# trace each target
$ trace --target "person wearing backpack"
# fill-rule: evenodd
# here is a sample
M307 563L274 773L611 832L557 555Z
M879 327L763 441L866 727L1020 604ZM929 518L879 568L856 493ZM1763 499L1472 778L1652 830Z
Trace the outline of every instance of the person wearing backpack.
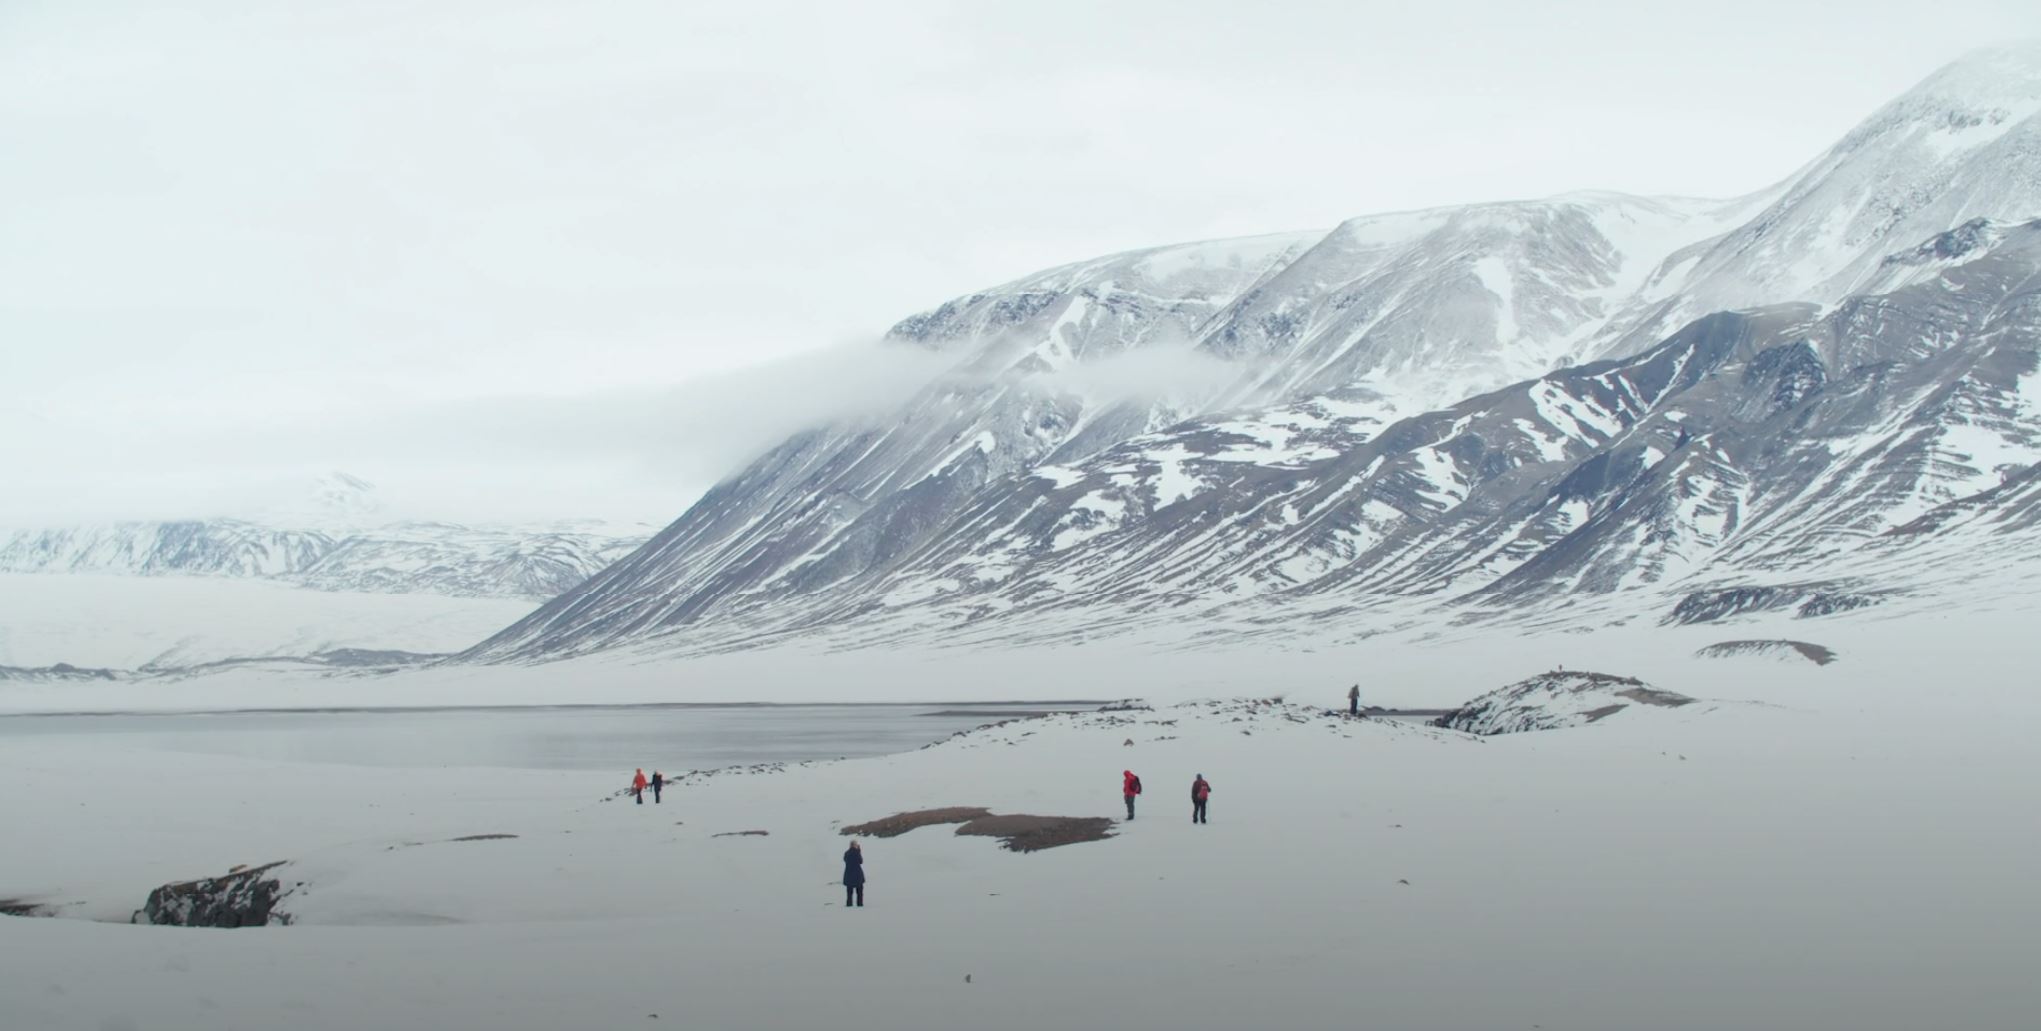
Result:
M661 803L661 794L665 781L663 774L656 769L650 780L649 785L654 795L655 804Z
M1129 771L1123 771L1123 794L1127 810L1127 817L1129 821L1135 819L1135 799L1142 791L1142 785L1139 777Z
M1194 807L1193 812L1193 822L1200 824L1208 822L1206 816L1207 800L1211 791L1211 786L1199 772L1194 780L1191 790L1191 795Z

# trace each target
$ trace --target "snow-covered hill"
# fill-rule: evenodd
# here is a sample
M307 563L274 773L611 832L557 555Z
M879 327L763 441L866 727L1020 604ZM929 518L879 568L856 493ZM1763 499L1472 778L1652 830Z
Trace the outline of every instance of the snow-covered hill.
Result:
M1066 266L957 300L899 324L894 341L953 356L955 369L886 419L821 427L790 440L715 489L648 545L474 650L476 659L535 659L623 646L706 652L803 637L837 645L1085 640L1147 627L1217 640L1285 634L1361 636L1418 622L1712 619L1716 601L1771 593L1814 614L1927 590L1934 575L2024 558L2036 540L2032 465L2041 461L2041 145L2041 58L2030 50L1979 53L1928 78L1781 185L1735 202L1680 201L1595 194L1355 219L1330 232L1166 247Z
M318 480L306 503L276 507L256 517L152 522L125 522L0 532L0 573L85 573L148 576L169 575L267 578L321 590L372 593L423 593L461 597L545 600L564 592L644 542L644 530L588 520L521 526L468 526L438 522L391 522L379 520L381 505L368 482L338 472Z
M1633 708L1677 709L1695 702L1691 697L1650 687L1636 678L1580 671L1551 671L1480 696L1437 720L1437 726L1484 736L1585 726Z
M26 679L34 667L62 664L160 672L253 658L306 657L339 651L445 653L464 649L641 545L647 528L581 521L522 526L468 526L445 523L386 521L372 484L338 472L320 479L305 498L244 518L112 523L0 532L0 666L27 667L11 679Z

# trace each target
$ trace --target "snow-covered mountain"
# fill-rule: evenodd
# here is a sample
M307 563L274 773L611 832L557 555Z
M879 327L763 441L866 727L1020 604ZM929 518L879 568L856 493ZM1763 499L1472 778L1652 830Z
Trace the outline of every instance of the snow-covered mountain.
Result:
M475 649L476 659L533 659L621 646L712 651L798 636L832 642L1080 640L1147 627L1220 639L1293 633L1363 635L1414 622L1711 619L1753 603L1820 614L1928 588L1937 573L2023 556L2036 541L2034 464L2041 461L2041 58L2032 50L1978 54L1932 76L1780 185L1736 201L1687 201L1595 194L1354 219L1332 231L1160 248L1062 267L949 303L897 325L892 339L954 357L954 369L885 420L821 427L791 439L718 487L644 547Z
M1850 295L1877 291L1887 256L1977 218L2022 220L2041 215L2036 192L2041 189L2041 47L2028 46L1977 52L1940 70L1872 115L1805 168L1763 195L1764 208L1730 232L1675 252L1620 317L1601 354L1628 353L1706 313L1791 300L1830 304Z
M424 593L463 597L549 599L569 589L645 541L642 529L584 520L525 526L469 526L432 522L376 522L381 506L370 483L343 473L320 478L305 503L275 508L255 518L109 523L0 533L0 573L104 573L147 576L186 575L266 578L321 590L372 593Z

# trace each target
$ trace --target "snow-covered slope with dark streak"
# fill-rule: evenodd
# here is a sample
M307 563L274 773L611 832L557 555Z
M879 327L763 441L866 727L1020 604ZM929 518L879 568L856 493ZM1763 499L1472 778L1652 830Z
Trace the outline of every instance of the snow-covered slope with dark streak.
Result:
M1936 74L1781 186L1739 202L1665 201L1598 195L1354 219L1333 232L1164 248L1065 267L951 303L896 327L895 340L955 356L955 370L884 422L819 428L789 441L719 487L645 547L469 653L480 659L538 659L626 645L658 650L720 650L800 637L825 643L1067 641L1153 629L1222 640L1283 634L1360 635L1431 621L1706 620L1789 603L1811 617L1930 589L1922 556L1948 556L1937 570L2023 557L2035 542L2034 464L2041 461L2041 222L2041 146L2034 146L2041 59L1994 52ZM1138 361L1156 380L1148 390L1115 389L1104 372Z

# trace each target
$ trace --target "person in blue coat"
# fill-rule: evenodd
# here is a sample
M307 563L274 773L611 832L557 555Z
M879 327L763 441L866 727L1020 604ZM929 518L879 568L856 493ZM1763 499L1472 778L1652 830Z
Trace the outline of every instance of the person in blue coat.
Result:
M864 904L864 888L865 878L861 848L858 842L853 840L843 856L844 870L842 882L846 890L846 908L855 907L861 908Z

